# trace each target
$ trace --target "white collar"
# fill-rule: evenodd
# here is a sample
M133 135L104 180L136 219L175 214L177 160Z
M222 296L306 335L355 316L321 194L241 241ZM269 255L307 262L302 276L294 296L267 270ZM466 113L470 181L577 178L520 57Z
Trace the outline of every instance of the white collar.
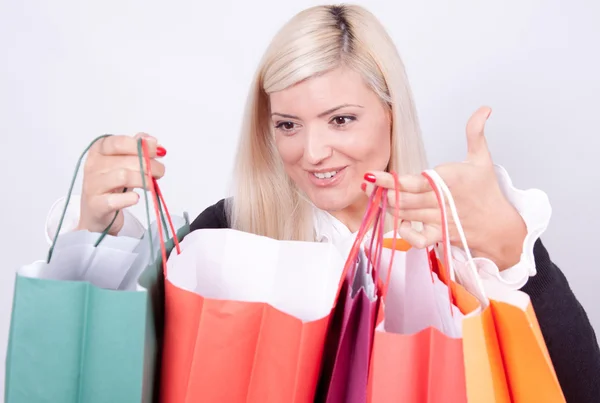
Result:
M313 223L315 231L316 241L319 242L332 243L343 253L349 251L356 236L357 232L351 232L346 225L329 213L320 209L313 205Z

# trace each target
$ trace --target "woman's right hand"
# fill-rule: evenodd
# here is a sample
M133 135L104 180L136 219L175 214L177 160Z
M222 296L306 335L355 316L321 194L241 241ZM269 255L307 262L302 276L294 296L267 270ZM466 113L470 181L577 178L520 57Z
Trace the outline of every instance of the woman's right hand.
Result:
M116 235L122 229L124 222L123 209L137 204L139 196L133 189L143 187L137 148L137 140L141 137L146 139L151 160L150 168L153 176L157 179L161 178L165 172L165 166L154 158L163 157L166 153L165 149L159 146L156 139L144 133L139 133L135 136L117 135L103 138L93 145L89 152L85 165L81 203L80 219L78 229L94 232L103 232L113 219L115 212L120 211L109 232L112 235ZM146 185L151 180L145 175ZM127 191L123 192L126 187Z

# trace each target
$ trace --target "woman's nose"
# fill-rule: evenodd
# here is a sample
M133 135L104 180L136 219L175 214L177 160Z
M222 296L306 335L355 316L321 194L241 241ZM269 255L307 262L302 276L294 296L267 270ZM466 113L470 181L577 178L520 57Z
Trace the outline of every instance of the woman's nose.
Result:
M313 165L317 165L328 158L332 156L333 150L327 138L327 135L323 133L313 131L307 133L306 140L304 157L305 156L306 161Z

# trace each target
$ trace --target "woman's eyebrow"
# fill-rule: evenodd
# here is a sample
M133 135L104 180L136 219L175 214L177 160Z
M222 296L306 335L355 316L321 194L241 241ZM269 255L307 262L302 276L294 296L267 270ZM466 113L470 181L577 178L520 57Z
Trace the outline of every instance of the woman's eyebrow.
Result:
M327 110L319 114L318 117L321 118L333 113L340 109L347 107L356 107L363 108L363 106L355 104L343 104Z
M335 112L336 111L343 108L348 107L353 107L364 108L363 106L355 104L343 104L329 109L319 114L318 117L321 118ZM273 116L279 116L285 118L300 120L298 117L293 115L280 113L278 112L274 112L270 115Z
M271 115L271 117L275 116L279 116L285 118L300 120L300 118L296 116L292 115L275 112L274 111Z

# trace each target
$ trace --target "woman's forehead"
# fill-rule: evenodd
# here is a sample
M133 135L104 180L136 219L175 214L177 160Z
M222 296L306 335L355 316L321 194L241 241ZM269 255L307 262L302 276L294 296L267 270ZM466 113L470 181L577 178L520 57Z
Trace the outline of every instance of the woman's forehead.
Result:
M288 113L292 110L302 110L309 112L320 113L334 107L347 104L364 106L372 102L379 102L378 96L366 85L361 75L353 70L345 68L339 68L318 76L312 77L284 90L276 92L270 94L270 103L272 112Z

